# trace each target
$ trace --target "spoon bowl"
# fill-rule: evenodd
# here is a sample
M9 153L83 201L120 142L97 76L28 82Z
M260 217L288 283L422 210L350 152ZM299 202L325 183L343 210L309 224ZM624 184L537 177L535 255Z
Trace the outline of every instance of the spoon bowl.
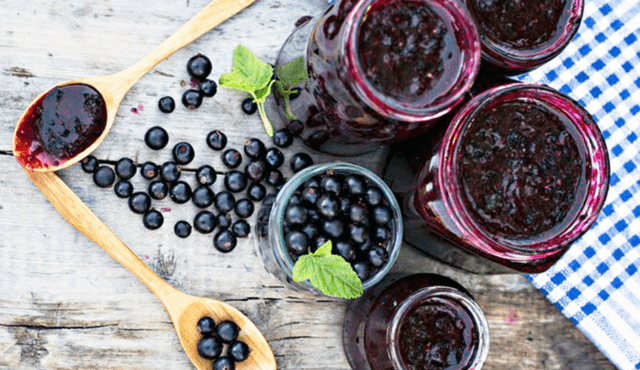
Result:
M204 34L251 4L257 0L214 0L157 47L138 62L126 69L117 73L104 76L85 78L62 83L38 96L20 118L15 129L12 142L12 147L14 155L22 166L33 171L42 172L52 172L68 167L82 160L98 147L107 136L113 125L120 104L129 89L152 68L178 50L192 42ZM34 158L33 150L38 146L24 140L25 136L33 136L37 129L31 125L29 118L37 109L31 109L56 87L60 88L72 84L81 84L90 86L99 93L106 107L106 120L100 125L104 127L97 138L78 153L74 153L71 157L50 161L41 161L37 160L30 162L26 158Z
M156 274L129 249L86 205L54 172L38 172L25 169L26 174L57 210L69 223L102 248L146 285L162 302L172 321L183 348L198 370L211 370L211 361L203 358L198 354L197 347L200 336L196 324L201 317L208 316L214 319L216 323L226 320L233 320L240 328L239 339L245 342L250 348L250 355L246 360L237 364L237 370L277 370L275 358L269 344L256 326L247 317L234 307L221 301L207 298L191 296L177 290Z

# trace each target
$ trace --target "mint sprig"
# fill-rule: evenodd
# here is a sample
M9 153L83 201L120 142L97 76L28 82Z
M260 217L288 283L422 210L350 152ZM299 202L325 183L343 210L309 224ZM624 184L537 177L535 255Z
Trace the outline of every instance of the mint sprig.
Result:
M292 275L294 282L301 282L307 280L315 287L323 293L329 296L352 299L357 298L363 295L363 289L362 282L357 275L349 263L344 260L341 256L331 254L332 245L329 240L314 253L310 253L302 256L295 263L292 271Z
M298 57L285 65L278 68L277 73L278 79L275 84L278 91L283 97L285 104L285 112L289 120L295 120L295 116L291 113L289 96L294 93L293 87L298 84L307 80L308 76L305 63L303 57Z
M257 104L259 112L266 132L271 138L274 134L274 130L272 125L266 114L264 104L267 97L271 91L271 87L274 82L273 77L273 68L268 64L260 59L252 52L244 46L239 45L234 51L233 60L232 72L221 75L219 82L220 87L236 89L247 92L253 97L253 101Z

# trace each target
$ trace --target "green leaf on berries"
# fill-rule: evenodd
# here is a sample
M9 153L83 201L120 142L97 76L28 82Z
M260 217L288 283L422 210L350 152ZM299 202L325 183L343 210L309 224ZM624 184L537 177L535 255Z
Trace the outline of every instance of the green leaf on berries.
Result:
M270 93L273 82L273 68L267 63L261 60L246 47L240 45L234 50L232 71L221 75L219 82L220 87L240 90L249 93L257 105L265 130L270 137L273 136L274 132L272 125L266 114L264 104L267 97Z
M293 281L300 282L307 280L315 287L323 293L329 296L352 299L362 296L363 292L362 282L358 277L351 265L340 256L331 254L331 241L328 241L315 252L304 255L299 258L295 264L292 271Z

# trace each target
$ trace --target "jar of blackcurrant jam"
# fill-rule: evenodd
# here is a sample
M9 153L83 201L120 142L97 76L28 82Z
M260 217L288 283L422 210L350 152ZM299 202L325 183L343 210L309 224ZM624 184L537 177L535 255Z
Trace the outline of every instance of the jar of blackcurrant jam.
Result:
M545 271L563 255L570 245L593 225L605 201L609 183L609 160L604 138L590 114L576 102L551 88L541 85L516 83L492 88L475 97L459 111L439 142L423 158L423 165L413 189L403 198L403 211L405 218L405 241L430 255L450 264L472 272L485 273L515 272L536 273ZM445 239L448 243L426 243L427 236L432 232Z
M557 56L575 36L581 22L583 11L583 0L540 0L533 2L506 0L462 0L468 9L478 29L482 46L482 55L484 60L506 74L516 74L526 72L539 66Z
M481 370L489 350L489 327L485 317L480 308L473 298L462 286L450 279L442 276L430 274L415 274L400 278L389 276L382 285L378 286L362 298L352 302L347 307L343 329L343 346L348 360L353 370L401 370L418 369L447 370Z
M267 271L293 288L323 294L307 281L300 283L292 281L292 269L299 256L315 251L330 239L332 243L332 254L340 255L350 263L362 282L365 291L379 282L388 272L397 258L403 239L402 213L392 192L376 174L360 166L346 163L331 163L307 167L288 180L276 195L267 195L258 213L256 228L258 250L264 262Z
M357 155L376 149L381 145L399 141L429 130L437 120L459 103L477 75L480 62L480 45L478 33L466 9L454 0L342 0L333 4L318 18L303 18L294 32L285 43L276 60L276 74L283 81L290 81L291 71L303 67L309 79L288 87L292 93L283 94L280 89L275 89L278 112L285 124L309 146L324 152L341 155Z

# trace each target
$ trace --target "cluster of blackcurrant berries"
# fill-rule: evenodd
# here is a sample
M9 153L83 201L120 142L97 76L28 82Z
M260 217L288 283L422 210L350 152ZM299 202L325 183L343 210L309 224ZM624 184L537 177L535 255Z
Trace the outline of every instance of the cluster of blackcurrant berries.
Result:
M235 370L235 362L241 362L247 359L250 353L250 349L247 344L242 341L238 340L239 328L233 321L227 320L220 322L217 326L212 318L205 316L198 321L197 325L197 329L202 336L198 342L197 349L200 356L208 360L213 360L213 370Z
M216 82L207 78L210 74L212 70L212 64L209 58L201 54L197 54L189 59L187 63L187 71L191 79L191 84L194 88L189 89L184 92L182 96L182 104L189 109L196 109L202 104L204 97L213 97L217 91L217 86ZM158 106L161 112L170 113L175 109L175 101L171 96L166 96L159 99Z
M325 173L310 178L296 190L290 199L285 211L284 226L285 243L294 262L302 255L315 251L329 240L332 240L332 253L340 255L351 264L360 279L364 281L377 272L387 262L389 245L393 237L392 211L382 190L363 176L354 173L346 174L330 170Z

